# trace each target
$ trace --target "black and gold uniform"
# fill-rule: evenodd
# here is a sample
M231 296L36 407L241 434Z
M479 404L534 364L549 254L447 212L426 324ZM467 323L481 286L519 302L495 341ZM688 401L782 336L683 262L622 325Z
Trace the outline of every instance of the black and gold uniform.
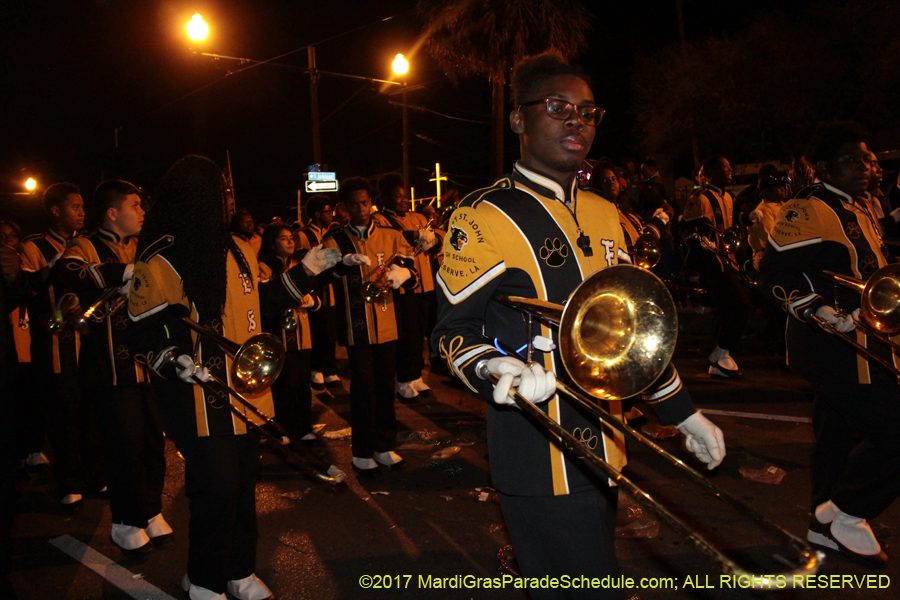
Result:
M112 522L145 529L149 520L161 513L161 497L165 476L164 438L162 424L153 395L146 366L136 362L129 349L127 336L130 323L123 299L117 296L98 309L89 323L90 332L83 336L79 360L83 390L96 404L102 429L108 477ZM82 310L93 304L105 290L122 287L126 283L134 264L137 237L122 239L114 232L100 227L97 232L89 236L75 238L52 269L52 280L57 290L78 294Z
M363 297L363 286L380 266L396 254L411 256L412 250L397 230L378 227L372 219L367 227L358 228L352 225L348 225L328 235L325 240L325 248L336 248L343 254L364 254L372 264L348 267L340 264L331 271L332 276L337 278L335 298L338 341L347 348L351 372L350 396L351 400L352 453L354 457L371 459L374 452L390 452L396 445L396 418L394 404L394 392L396 373L396 341L398 336L394 297L389 293L375 303L367 303ZM419 282L411 258L399 258L396 264L409 269L412 275L402 286L412 290Z
M512 174L466 197L450 218L444 243L444 262L437 276L439 315L432 342L455 374L472 390L491 400L493 385L474 374L477 362L502 355L494 339L517 349L528 342L520 313L491 299L495 291L562 304L582 281L596 271L628 259L615 205L595 194L577 187L574 176L564 186L518 162ZM488 441L493 485L500 491L504 517L518 551L560 556L553 564L593 573L616 564L610 527L615 518L615 493L603 476L563 449L555 438L516 409L502 408L489 401L487 412ZM626 463L623 435L578 411L559 393L538 407L601 454L610 465L620 470ZM645 395L664 423L678 423L694 413L693 405L672 365ZM561 373L558 351L535 354L545 369ZM591 539L589 553L577 542L586 530L604 539ZM543 324L534 333L556 340L558 332ZM621 416L621 402L609 402L606 407L613 415Z
M716 249L720 247L719 238L724 231L734 225L733 217L734 199L728 191L709 183L693 194L686 203L682 219L686 235L685 241L688 247L687 264L700 272L700 285L708 290L708 297L717 311L719 322L716 338L716 347L725 350L733 350L739 343L751 310L749 297L738 275L728 260L718 254ZM703 237L710 241L712 248L700 243ZM710 358L712 374L716 361ZM737 377L737 373L727 375Z
M860 294L837 286L820 272L825 270L865 280L886 263L877 224L863 203L826 183L817 183L782 205L759 269L760 287L789 314L786 335L789 367L812 384L816 394L813 416L817 442L812 464L813 508L830 499L847 514L868 519L877 515L900 495L900 443L896 434L900 423L900 390L897 379L856 353L854 349L812 323L811 317L821 306L831 306L849 313L860 307ZM888 347L858 329L848 333L872 352L900 367L900 360Z
M434 276L432 271L431 258L439 249L441 240L436 243L428 252L420 252L413 260L419 279L418 285L412 289L402 287L394 293L394 300L398 308L397 373L398 382L407 383L421 379L424 364L421 339L427 335L427 315L429 302L434 302ZM371 217L377 225L399 231L410 246L416 243L418 231L428 226L428 221L424 215L411 211L402 216L394 211L384 208Z
M60 497L81 493L83 484L99 489L106 486L100 437L86 432L98 429L93 426L96 418L88 402L83 397L80 389L78 360L82 336L68 325L63 326L56 335L50 335L46 325L56 311L62 295L50 282L50 270L76 236L65 239L53 229L48 229L45 233L28 236L22 242L22 271L26 273L33 294L29 299L27 305L31 326L31 355L39 401L46 409L49 420L50 441L54 451L54 472Z
M279 338L286 350L284 366L281 373L271 388L277 422L299 440L312 433L311 412L312 395L309 383L310 379L312 354L312 339L309 315L321 307L318 291L313 291L297 304L276 317L263 320L263 331L274 335ZM285 263L270 266L264 262L259 262L260 282L265 283L297 265L297 261L290 259Z
M177 253L170 251L174 240L167 235L152 243L136 263L129 296L128 313L134 323L130 332L130 344L136 359L148 365L155 376L151 378L167 436L185 457L185 487L191 503L190 538L188 573L192 584L209 589L225 589L225 581L241 579L254 572L256 557L256 527L255 488L258 475L258 435L231 412L229 402L254 423L260 420L226 392L208 394L199 386L186 384L178 377L175 367L166 361L167 353L192 356L218 377L230 382L231 358L212 342L196 335L178 317L182 314L240 344L262 331L262 321L282 314L317 286L300 265L265 283L259 282L257 257L248 243L233 235L234 244L249 268L249 274L242 271L232 251L228 251L226 261L227 286L224 306L221 314L198 314L196 306L185 294ZM251 401L266 416L273 416L272 395L268 392Z
M328 383L339 383L337 376L337 365L335 351L337 341L334 285L324 277L318 294L321 302L320 308L308 315L312 338L312 342L316 350L312 358L312 370L322 374L323 382ZM294 233L295 248L308 250L323 243L324 239L328 232L311 221L307 226Z

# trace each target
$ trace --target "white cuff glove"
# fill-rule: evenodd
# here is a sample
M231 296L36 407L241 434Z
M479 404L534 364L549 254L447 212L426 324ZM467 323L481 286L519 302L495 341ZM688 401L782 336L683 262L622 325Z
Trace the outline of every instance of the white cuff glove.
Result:
M667 224L670 219L668 213L662 208L658 208L653 214L651 218L655 218L660 220L663 224Z
M755 224L760 221L762 217L762 213L758 210L755 209L749 213L748 218L750 222Z
M437 237L434 232L428 229L419 229L417 236L417 241L416 245L423 251L427 251L433 247L437 242Z
M307 294L302 298L300 303L299 308L309 308L315 305L315 297L311 294Z
M890 217L896 222L894 223L900 223L900 208L897 208L890 213Z
M833 307L825 305L816 310L815 315L820 318L829 323L839 332L848 332L853 330L856 326L854 320L859 314L859 309L855 310L851 315L841 314L836 311Z
M388 276L392 289L396 290L411 277L411 273L409 269L400 266L393 263L390 267Z
M371 262L370 258L366 255L362 254L348 254L343 257L342 262L345 266L356 266L364 264L371 267Z
M134 263L130 263L126 265L125 270L123 274L122 281L127 282L133 278Z
M721 430L698 411L675 427L685 436L685 448L693 454L699 460L707 465L710 471L721 463L726 454L724 438Z
M207 368L196 364L192 358L186 354L182 354L176 358L176 370L180 378L187 383L196 384L194 377L199 380L205 382L209 380L210 376Z
M312 275L317 275L331 268L341 261L341 254L339 250L331 248L324 248L321 244L310 249L301 261L301 262Z
M519 394L533 403L538 403L546 401L556 393L556 379L554 373L545 371L540 365L534 363L529 367L520 360L510 357L499 357L488 360L486 367L490 372L501 377L494 387L493 396L494 402L501 405L510 405L515 406L515 402L509 395L510 388L514 387Z

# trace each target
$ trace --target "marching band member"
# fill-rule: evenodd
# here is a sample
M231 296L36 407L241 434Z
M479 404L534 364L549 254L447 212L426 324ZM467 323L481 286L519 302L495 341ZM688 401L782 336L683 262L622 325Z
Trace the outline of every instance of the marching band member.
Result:
M312 393L309 383L313 350L309 314L321 306L318 293L313 291L303 297L300 302L276 317L263 320L263 331L275 335L282 343L286 351L284 368L272 386L272 393L277 422L285 428L291 435L302 441L312 441L318 438L312 433L311 412ZM299 263L295 258L294 241L289 226L281 224L272 224L263 231L259 256L260 282L265 283L279 277Z
M511 129L519 136L521 157L511 174L466 197L448 222L444 248L445 259L438 276L439 321L431 340L453 371L469 388L488 399L488 442L493 486L498 490L504 519L525 577L557 576L575 572L591 578L618 575L613 543L617 493L603 477L561 447L553 436L516 410L507 393L512 387L568 430L595 444L616 470L625 465L623 437L585 416L556 391L553 368L560 360L557 352L538 353L532 365L502 353L488 341L496 338L516 348L526 343L521 313L491 299L495 291L560 303L590 274L627 258L615 206L596 194L579 188L576 174L590 148L603 111L596 106L585 72L549 54L524 60L514 68L512 83L516 109L509 114ZM645 395L664 423L675 423L688 439L688 448L713 469L726 454L721 431L697 412L671 364ZM531 590L533 598L560 598L563 590ZM482 365L501 378L496 386L476 374ZM541 324L539 336L555 340L558 333ZM609 411L621 416L621 402L611 402ZM620 592L608 589L602 597L618 597ZM596 599L598 589L584 594Z
M88 484L100 491L106 486L99 436L84 433L93 429L94 416L86 399L81 394L78 371L78 355L81 341L80 334L64 323L51 335L46 324L57 317L61 295L54 289L49 279L51 269L84 224L84 204L78 187L70 183L56 183L47 188L43 197L43 206L50 218L50 225L45 233L28 236L22 242L22 267L34 292L27 305L29 316L34 325L30 327L32 360L39 402L46 406L50 421L49 430L54 459L54 473L63 510L67 512L78 510L82 504L83 485Z
M847 332L872 353L898 365L898 359L885 344L854 327L861 301L859 293L837 286L821 272L825 270L865 280L887 263L877 227L862 198L869 181L869 160L865 132L855 123L834 122L818 128L813 153L818 181L782 206L769 237L769 244L758 270L762 290L789 314L786 337L790 368L810 383L814 389L813 420L816 442L811 468L813 481L812 512L807 539L818 546L840 551L855 561L874 567L883 567L888 559L866 520L877 517L900 496L900 397L896 375L890 375L814 323L813 316L826 321L839 331Z
M733 218L734 200L724 186L731 183L733 172L728 160L719 154L710 158L703 164L703 173L708 183L689 198L684 209L683 218L684 225L693 231L684 239L689 247L688 263L700 271L700 285L708 290L710 300L714 303L719 321L714 350L709 356L709 374L713 377L728 379L741 378L741 373L731 353L740 341L751 310L750 302L740 278L728 261L719 256L719 236L735 224Z
M132 351L156 376L151 378L167 435L185 458L185 486L191 513L187 572L181 584L193 600L224 599L226 591L240 600L264 600L273 594L255 574L257 537L255 491L259 470L259 435L229 409L229 403L258 423L242 402L224 390L212 394L193 384L196 378L207 381L210 371L229 382L229 357L215 344L191 331L179 317L187 317L239 344L260 332L262 321L298 304L316 285L314 275L332 266L340 257L334 252L315 247L300 264L265 284L259 283L257 258L246 241L229 234L228 225L233 209L222 171L206 157L186 156L172 166L161 182L156 203L147 216L138 244L138 255L129 296L128 312L134 324L130 331ZM266 416L272 416L272 396L267 392L252 401Z
M419 282L411 257L413 252L400 233L394 229L378 227L371 216L372 190L363 178L351 178L340 182L340 196L350 216L349 224L326 237L325 247L339 250L344 259L330 274L338 280L335 294L338 317L338 339L347 349L351 373L350 389L353 467L358 472L375 472L379 464L397 469L403 460L394 450L396 446L396 419L394 401L396 373L396 342L398 335L394 298L389 288L413 289ZM363 296L365 285L373 279L385 292L374 302L366 302ZM392 257L397 257L391 265L384 264Z
M310 380L314 388L319 389L323 387L338 388L342 386L337 370L335 350L337 340L334 289L332 283L324 277L320 283L321 307L308 315L311 329L313 344L316 350L312 359L312 370ZM309 221L307 226L297 231L294 236L296 250L307 250L318 245L322 244L333 223L334 204L326 195L314 195L308 199L305 209Z
M130 322L126 312L113 309L121 299L114 296L96 311L102 318L89 320L90 333L83 335L79 361L84 392L96 403L104 440L112 520L111 540L125 552L144 553L172 537L173 532L161 514L161 497L165 476L164 435L145 366L136 362L128 349L127 330ZM119 293L126 293L133 273L137 241L144 219L138 188L120 179L100 183L94 194L95 207L99 216L99 227L94 234L75 238L51 271L52 282L58 291L77 293L81 299L79 312L92 305L108 288L120 288Z
M434 292L434 280L430 258L439 248L440 239L428 225L428 221L423 215L412 211L402 177L399 173L387 173L380 178L377 185L380 210L372 218L378 226L399 230L410 246L417 244L421 251L414 258L415 269L419 276L419 281L415 288L409 289L402 287L393 295L398 317L397 362L397 397L402 401L409 401L432 394L431 390L421 377L424 364L422 343L426 330L427 307L425 295Z

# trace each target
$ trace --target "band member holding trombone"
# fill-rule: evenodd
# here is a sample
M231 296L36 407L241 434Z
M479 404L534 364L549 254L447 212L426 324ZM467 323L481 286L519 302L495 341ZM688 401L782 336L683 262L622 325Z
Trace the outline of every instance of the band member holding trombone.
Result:
M742 376L731 352L739 343L751 311L749 298L731 259L722 255L725 251L720 236L736 223L733 197L725 188L732 180L733 171L728 160L720 154L706 160L702 168L708 183L691 196L686 203L682 220L689 233L684 240L689 248L687 263L700 272L700 284L709 291L709 297L716 309L719 322L714 348L708 358L710 376L725 379L734 379Z
M393 451L396 446L396 420L394 398L396 368L397 319L392 291L402 286L410 290L417 286L418 278L412 259L413 250L395 229L378 227L372 218L372 189L364 179L356 177L341 181L340 197L350 216L350 223L326 237L325 246L339 250L344 259L331 273L334 279L339 342L347 348L351 374L350 388L353 468L358 472L374 473L382 465L395 469L400 469L403 459Z
M579 186L576 175L590 148L604 111L596 106L586 73L547 53L518 63L512 74L515 110L509 116L512 130L519 136L521 157L511 174L465 198L448 223L444 246L445 259L437 277L439 316L432 343L458 378L489 401L487 411L491 472L519 564L525 577L559 576L568 572L594 577L619 574L613 546L617 493L602 475L565 449L558 439L513 407L508 393L512 388L597 452L617 471L625 465L624 440L595 419L586 417L567 397L556 393L554 370L559 370L558 332L544 325L535 328L534 346L538 351L530 365L501 351L499 347L522 348L529 342L521 314L496 300L496 291L561 304L590 274L628 259L615 205ZM689 449L713 469L725 456L721 431L697 412L670 364L645 395L664 423L676 424L687 437ZM564 590L532 590L532 598L568 597ZM584 597L620 597L618 590L582 590ZM610 412L621 417L621 401L608 402ZM495 386L484 375L484 370L500 378Z
M260 423L247 401L229 392L235 384L224 347L193 331L185 316L198 328L215 331L237 345L261 332L261 322L298 304L316 285L313 276L330 267L341 257L318 246L308 253L301 263L265 285L259 282L257 258L247 242L230 234L227 226L234 210L222 171L205 156L186 156L174 164L163 178L153 208L148 212L138 244L138 255L129 296L128 313L134 323L129 332L132 353L155 373L151 379L167 436L173 441L185 459L185 490L190 502L190 539L187 572L181 584L193 600L224 599L226 590L239 600L263 600L273 594L256 575L256 519L255 490L259 469L259 435L247 422ZM264 389L251 403L267 417L273 414L271 393ZM208 381L213 374L230 385L230 389L202 388L195 380Z
M862 199L869 181L869 163L865 132L854 122L834 122L820 126L816 133L812 155L818 181L781 206L759 269L762 290L789 314L786 337L790 367L814 387L813 424L817 441L812 461L812 513L807 540L822 547L838 550L854 560L873 567L884 566L887 558L866 520L878 517L900 494L900 392L897 372L885 372L874 361L879 357L896 366L898 360L882 339L859 330L857 322L862 300L858 292L838 286L828 272L865 281L887 264L876 223ZM841 332L863 347L857 351L838 337Z
M124 306L133 271L137 241L144 219L139 191L132 183L111 179L100 184L94 192L94 206L99 222L96 233L75 238L52 269L52 280L59 293L76 293L80 300L76 313L68 316L82 335L80 358L82 388L96 406L103 435L112 518L111 541L128 553L144 553L170 538L173 532L161 514L161 497L165 476L164 435L146 367L136 362L127 347L127 332L130 322Z
M79 188L71 183L61 182L49 186L43 195L43 206L50 219L50 225L46 232L25 237L22 244L22 270L26 274L32 294L27 303L31 327L31 348L36 395L49 416L49 436L54 456L54 472L63 511L71 512L81 508L83 487L86 483L98 491L106 486L100 443L96 436L84 434L93 426L93 414L81 394L78 372L78 352L81 342L79 333L60 318L60 303L63 299L50 282L50 270L84 225L84 204Z

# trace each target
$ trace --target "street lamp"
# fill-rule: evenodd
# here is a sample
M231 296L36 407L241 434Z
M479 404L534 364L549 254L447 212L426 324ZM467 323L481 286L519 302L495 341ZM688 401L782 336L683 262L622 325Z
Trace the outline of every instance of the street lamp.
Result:
M408 71L409 65L407 61L402 54L397 54L392 64L393 72L397 75L405 75Z
M36 189L37 183L33 178L28 178L24 185L27 190L32 191Z
M191 40L198 41L205 40L208 34L208 26L199 14L194 14L191 20L187 25L188 34Z

